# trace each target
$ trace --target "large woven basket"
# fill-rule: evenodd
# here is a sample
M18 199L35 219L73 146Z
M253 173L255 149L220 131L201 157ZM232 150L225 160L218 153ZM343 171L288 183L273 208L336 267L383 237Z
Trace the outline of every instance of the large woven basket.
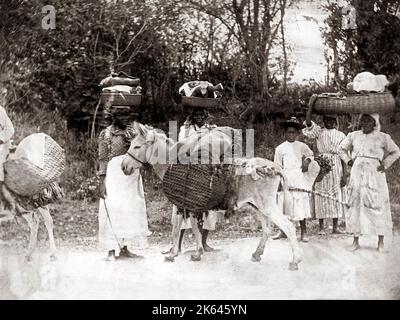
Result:
M65 167L65 156L64 151L50 136L46 136L45 139L44 164L43 169L37 166L27 159L24 158L9 160L4 163L5 177L5 183L8 188L17 194L23 196L32 196L39 193L51 183L59 178L63 172Z
M126 106L140 106L141 102L142 96L138 94L118 93L109 93L103 92L105 93L101 93L101 104L104 105L109 104L107 105Z
M213 209L223 201L226 191L226 180L222 171L215 171L215 167L204 165L173 164L169 167L163 179L163 190L168 199L179 208L185 209L191 212L198 213Z
M205 108L210 108L208 109L216 108L218 107L220 99L216 98L209 98L195 97L191 97L183 96L182 99L182 103L183 107L200 108L198 107Z
M350 94L346 96L340 96L333 94L320 94L316 99L313 110L318 114L349 114L372 113L387 114L393 112L395 107L395 100L393 96L390 92L385 92L383 93Z

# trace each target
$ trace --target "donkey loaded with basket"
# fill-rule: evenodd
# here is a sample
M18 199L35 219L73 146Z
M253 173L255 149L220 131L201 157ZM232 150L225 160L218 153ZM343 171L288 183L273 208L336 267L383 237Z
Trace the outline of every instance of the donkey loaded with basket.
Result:
M46 134L42 133L35 133L24 138L18 145L13 153L9 154L7 160L4 164L4 169L5 179L1 189L2 205L3 211L8 204L11 214L22 215L28 222L30 229L30 238L27 258L30 259L33 252L36 247L37 236L39 221L39 214L43 217L45 225L47 229L49 237L51 253L51 258L55 259L55 244L53 232L53 221L49 211L48 204L58 201L64 197L64 193L58 183L58 180L64 171L65 165L65 156L64 151L59 144Z
M137 135L133 138L129 149L122 163L122 168L125 174L129 175L135 170L145 164L150 164L163 182L163 190L170 201L177 206L184 209L175 221L172 229L173 247L165 260L172 262L178 254L179 235L182 222L186 215L191 221L192 229L196 239L197 249L195 254L191 258L195 261L200 260L204 250L198 223L202 213L212 209L226 209L232 211L248 205L254 208L263 227L263 235L257 248L252 257L252 261L260 261L268 236L268 218L287 234L293 253L293 259L290 265L290 270L296 270L301 259L294 226L283 214L276 202L276 198L279 185L283 185L284 194L288 192L286 178L281 167L271 161L261 158L241 158L241 131L228 127L208 127L199 129L182 140L175 142L156 130L136 123L135 128ZM211 84L203 82L192 82L181 88L183 93L182 102L184 108L199 108L212 109L218 107L220 95L215 93L215 87L209 88ZM320 171L320 167L316 161L312 161L309 168L316 178ZM203 91L203 97L190 95L199 87L198 91Z

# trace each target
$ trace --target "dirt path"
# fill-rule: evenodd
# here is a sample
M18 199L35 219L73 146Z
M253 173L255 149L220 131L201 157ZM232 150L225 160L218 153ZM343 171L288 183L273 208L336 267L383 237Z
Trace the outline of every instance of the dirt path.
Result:
M160 251L166 247L153 247L140 252L146 257L141 260L130 261L122 260L111 263L103 261L104 253L93 249L89 250L60 248L57 261L50 262L47 252L41 251L32 262L26 263L21 255L5 254L3 250L0 268L0 298L5 299L17 298L38 299L396 299L400 299L400 236L395 237L388 253L379 254L375 249L375 239L362 239L363 248L355 254L346 250L352 239L346 236L331 238L312 238L310 243L301 245L303 249L303 260L298 271L287 271L290 258L289 242L282 240L269 242L261 263L250 262L250 257L259 240L255 238L216 241L212 242L219 251L204 255L202 262L190 262L190 250L178 257L175 263L164 263Z

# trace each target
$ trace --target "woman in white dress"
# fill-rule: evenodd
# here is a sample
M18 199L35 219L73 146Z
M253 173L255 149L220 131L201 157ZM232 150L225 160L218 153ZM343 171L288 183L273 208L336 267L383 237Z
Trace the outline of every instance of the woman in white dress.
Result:
M308 189L305 174L311 161L310 157L312 157L313 153L309 147L304 143L295 140L304 126L298 122L297 118L291 118L290 120L283 123L285 130L285 135L286 141L281 144L275 149L274 162L278 163L283 169L288 181L289 187L292 188ZM290 191L289 207L285 213L289 215L289 219L293 221L299 221L301 232L301 241L305 242L309 241L306 230L306 219L311 218L311 213L309 199L309 194L302 192ZM282 231L276 236L273 239L285 238L286 237ZM283 207L282 199L279 196L279 203L280 207Z
M360 235L374 235L378 236L378 251L383 253L384 247L384 237L392 235L392 221L390 205L389 192L385 172L400 156L400 151L398 146L394 142L389 135L380 131L379 114L363 114L360 118L360 124L361 130L349 133L346 138L341 144L339 150L340 157L351 167L350 178L348 184L348 198L349 208L346 215L346 223L347 231L355 236L351 248L353 251L360 249L359 240Z
M130 142L136 133L130 124L131 123L132 113L129 107L118 107L112 106L111 111L113 120L112 124L101 132L99 138L99 161L100 191L99 222L99 241L101 246L108 251L107 261L115 260L116 256L115 251L119 249L119 257L133 258L140 257L129 250L135 247L142 247L147 245L147 237L149 232L142 180L139 168L130 175L125 175L121 168L121 163L130 144Z

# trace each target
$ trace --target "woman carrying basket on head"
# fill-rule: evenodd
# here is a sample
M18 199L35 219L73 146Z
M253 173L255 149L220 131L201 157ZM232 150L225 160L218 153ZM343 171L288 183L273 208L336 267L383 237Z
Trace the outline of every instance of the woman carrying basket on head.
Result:
M188 137L193 133L203 128L209 128L216 127L211 125L207 122L208 114L207 109L203 108L194 108L190 116L186 120L184 124L180 129L178 140L181 140ZM207 244L207 240L208 236L210 230L215 230L216 225L218 218L218 213L215 211L210 211L203 214L203 223L201 231L202 235L202 240L203 248L207 252L215 250ZM190 220L185 218L182 223L180 236L179 241L179 251L181 251L181 248L184 234L186 229L190 229L192 228ZM183 208L177 208L174 204L173 206L171 223L174 224L177 218L175 217L179 214L183 214ZM170 252L170 251L164 251L161 253L166 254Z
M119 257L134 258L140 257L130 251L134 247L138 247L147 245L147 237L149 232L142 180L139 169L138 169L131 175L125 175L121 168L121 163L129 147L130 142L136 133L130 124L132 120L132 113L129 106L111 106L109 113L111 114L112 120L112 124L101 132L99 138L99 159L100 195L99 222L99 242L108 252L107 261L115 260L116 257L115 250L119 249Z
M305 123L306 127L302 131L305 136L312 139L316 139L318 153L328 160L332 166L332 170L323 178L321 182L316 182L315 187L315 191L327 194L343 202L344 194L344 187L346 183L347 175L345 163L341 160L338 153L340 144L346 137L344 133L335 128L338 124L336 115L332 114L324 114L323 119L324 127L322 128L310 119L313 111L313 100L311 100L307 114ZM344 218L344 208L342 204L326 198L315 196L315 210L316 218L319 219L319 235L325 235L324 224L324 219L333 218L333 228L332 233L342 233L338 227L338 218Z
M346 215L346 230L354 236L353 244L351 248L353 251L360 249L359 240L360 235L373 235L378 236L378 252L384 252L384 237L392 235L392 221L390 205L389 192L385 173L400 156L400 149L391 138L389 135L380 131L379 114L363 114L360 118L360 124L361 130L349 133L346 138L340 145L339 150L339 154L342 160L346 162L351 168L350 178L348 184L348 200L349 208Z

